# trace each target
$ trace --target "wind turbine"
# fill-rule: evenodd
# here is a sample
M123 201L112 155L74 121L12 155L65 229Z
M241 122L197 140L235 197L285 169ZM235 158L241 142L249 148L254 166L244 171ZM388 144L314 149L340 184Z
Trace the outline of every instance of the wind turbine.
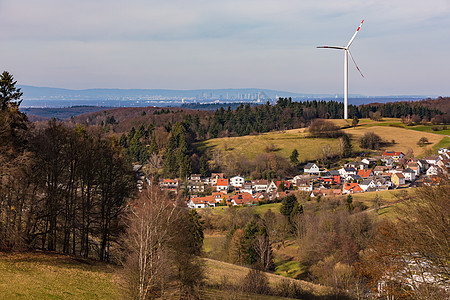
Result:
M352 56L350 52L349 48L355 38L361 27L364 21L363 19L361 23L354 34L348 43L346 47L332 46L317 46L317 48L328 48L333 49L344 50L344 104L344 119L348 119L348 55L349 55L355 65L355 66L363 78L365 78L364 77Z

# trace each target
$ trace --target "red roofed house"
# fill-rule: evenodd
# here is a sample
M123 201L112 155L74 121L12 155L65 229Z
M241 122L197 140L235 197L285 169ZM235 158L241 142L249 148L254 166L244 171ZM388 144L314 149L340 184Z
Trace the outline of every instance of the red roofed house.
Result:
M358 183L345 183L343 187L343 194L352 194L360 192L364 192L364 190L360 187Z
M216 205L216 201L213 196L207 196L203 197L199 197L191 198L189 202L188 203L188 207L191 208L196 208L215 207Z
M232 204L236 206L241 205L250 205L255 204L259 201L255 199L254 199L251 194L247 193L238 193L234 195L230 197L229 197L228 201L232 203Z
M286 180L284 181L283 181L285 189L290 189L291 187L291 182L287 180ZM281 183L281 181L277 181L276 183L277 189Z
M360 170L358 170L357 175L361 176L360 177L365 179L366 178L370 178L368 177L373 176L373 173L371 169L365 169L367 170L362 169Z
M224 177L223 173L212 173L211 176L211 182L214 186L216 184L218 179L223 179Z
M217 204L218 203L222 202L223 198L225 194L222 192L212 192L212 196L215 200Z
M216 189L216 191L223 191L228 192L229 186L229 181L230 180L226 179L217 178Z
M385 158L389 157L393 158L394 161L398 162L399 160L404 158L404 154L402 152L386 151L381 155Z
M160 181L160 186L161 188L165 188L169 189L178 188L178 180L176 179L164 179Z

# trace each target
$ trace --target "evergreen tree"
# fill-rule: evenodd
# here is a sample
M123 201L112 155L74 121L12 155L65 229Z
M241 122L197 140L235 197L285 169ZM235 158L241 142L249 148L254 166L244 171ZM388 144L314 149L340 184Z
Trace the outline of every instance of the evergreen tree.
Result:
M7 109L7 108L11 109L18 108L22 102L21 98L23 94L20 88L16 88L17 81L14 81L14 78L9 72L5 71L0 75L0 92L1 110L3 111Z
M155 136L153 134L151 141L151 143L149 149L149 153L154 153L158 154L159 151Z
M293 165L297 165L299 163L298 158L299 154L297 150L298 149L294 149L291 154L290 156L290 160Z
M280 209L280 213L289 218L297 202L297 199L295 195L294 194L290 194L282 200L281 206Z
M349 136L346 134L345 133L342 137L343 149L343 157L351 157L352 153L352 145Z
M207 160L205 156L203 156L205 155L201 156L199 163L200 166L199 167L201 176L206 177L209 175L209 169Z

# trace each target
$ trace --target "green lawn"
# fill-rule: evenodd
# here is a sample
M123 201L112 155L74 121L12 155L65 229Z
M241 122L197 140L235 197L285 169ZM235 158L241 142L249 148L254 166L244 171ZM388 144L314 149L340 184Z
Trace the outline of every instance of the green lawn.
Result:
M420 125L416 126L411 126L406 128L423 132L427 132L432 133L444 135L450 135L450 129L449 129L442 130L443 126L441 125L436 126L432 125L428 125L424 126L423 125ZM440 129L436 131L432 130L432 127L436 127ZM450 126L447 126L448 129L450 127Z
M306 268L305 266L301 265L301 263L297 261L286 261L279 259L275 259L274 262L276 266L275 269L275 274L280 275L282 276L296 279L300 277L300 275L304 273Z
M441 148L450 148L450 137L444 137L443 139L432 147L432 149L436 151Z
M269 210L270 210L275 213L278 213L279 215L280 211L281 203L271 203L269 204L265 204L257 206L254 207L256 213L257 213L261 216L262 216Z

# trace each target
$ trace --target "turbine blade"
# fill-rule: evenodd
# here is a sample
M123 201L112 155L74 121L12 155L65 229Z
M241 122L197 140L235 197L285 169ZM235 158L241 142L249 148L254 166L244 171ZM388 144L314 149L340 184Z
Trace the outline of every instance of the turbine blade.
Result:
M360 70L357 64L356 63L356 62L350 52L350 50L347 50L350 57L355 65L356 69L357 69L363 78L364 78L364 76Z
M317 46L317 48L326 48L333 49L346 50L346 49L345 47L331 46Z
M347 47L345 48L349 48L355 38L361 27L364 21L363 19L361 23L354 34L347 45Z

